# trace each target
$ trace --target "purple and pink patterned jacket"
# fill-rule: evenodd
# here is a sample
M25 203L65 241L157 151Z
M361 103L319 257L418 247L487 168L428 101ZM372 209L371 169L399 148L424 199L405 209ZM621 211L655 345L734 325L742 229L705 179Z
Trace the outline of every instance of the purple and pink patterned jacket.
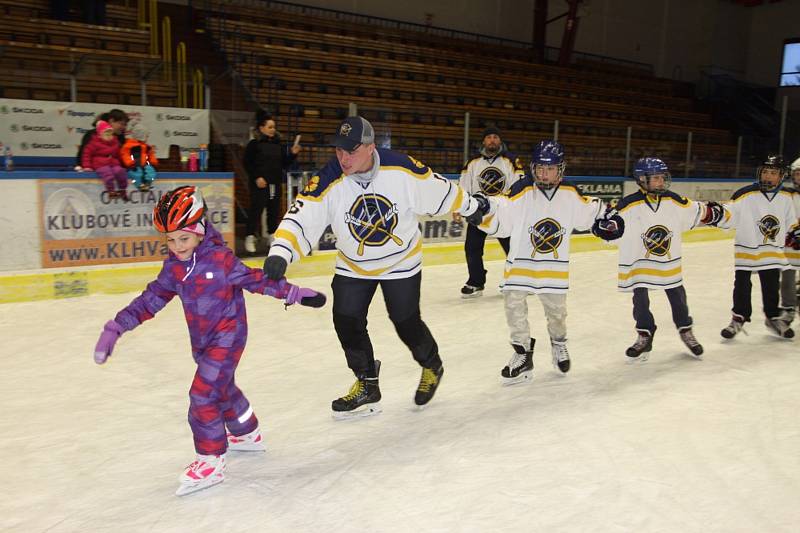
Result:
M172 252L165 261L157 279L149 283L144 292L117 314L114 320L127 332L157 314L176 294L181 299L189 330L193 352L196 359L208 348L235 348L244 346L247 335L247 320L243 290L285 299L290 286L286 280L272 281L264 276L262 270L249 268L241 262L225 244L220 234L207 220L205 238L196 249L191 260L181 261Z

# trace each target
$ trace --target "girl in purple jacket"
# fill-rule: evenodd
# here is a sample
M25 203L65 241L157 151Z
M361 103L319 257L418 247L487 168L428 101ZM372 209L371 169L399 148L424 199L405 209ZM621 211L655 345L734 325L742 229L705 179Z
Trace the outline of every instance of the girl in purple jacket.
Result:
M97 124L95 133L83 149L81 165L85 171L94 170L101 179L110 197L114 198L118 197L127 200L127 195L126 191L128 182L127 173L122 165L120 155L120 144L114 133L113 127L106 121L100 120Z
M181 299L189 330L193 355L197 368L190 390L189 423L193 434L197 457L181 475L177 495L183 495L223 482L226 451L263 451L262 439L255 414L247 399L235 383L234 374L246 343L247 323L243 289L285 300L287 306L296 303L313 307L322 307L327 299L322 293L289 284L285 278L275 281L267 279L261 270L246 267L224 243L220 234L204 217L205 203L196 187L184 186L164 194L154 209L154 226L165 235L170 253L157 278L148 285L144 292L106 324L95 349L95 362L102 365L110 355L119 336L151 318L176 295Z

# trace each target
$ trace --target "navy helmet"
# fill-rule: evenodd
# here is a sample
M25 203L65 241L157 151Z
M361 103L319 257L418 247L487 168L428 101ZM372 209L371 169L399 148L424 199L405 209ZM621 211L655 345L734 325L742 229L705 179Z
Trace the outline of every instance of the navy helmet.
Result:
M671 184L671 176L668 166L663 160L653 157L645 157L637 160L634 166L633 177L642 190L648 193L661 194L667 191ZM650 177L656 175L663 175L663 185L655 189L651 188L650 183Z
M780 187L787 174L787 170L782 156L772 154L774 155L768 155L760 165L756 168L756 181L762 191L766 192L774 190ZM779 179L776 185L764 183L762 180L762 172L766 169L774 169L778 171L779 175Z
M563 145L553 140L540 141L535 147L531 159L531 172L537 186L542 189L552 189L558 185L563 177L565 169L564 157L565 153ZM553 183L549 183L543 182L536 172L536 166L558 166L558 175L557 180Z

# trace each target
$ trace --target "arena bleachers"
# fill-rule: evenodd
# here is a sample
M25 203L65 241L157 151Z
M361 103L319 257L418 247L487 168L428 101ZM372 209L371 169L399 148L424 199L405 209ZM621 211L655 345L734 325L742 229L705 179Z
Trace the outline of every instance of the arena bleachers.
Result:
M70 13L70 21L49 20L49 2L0 0L0 10L5 20L0 29L0 97L11 98L71 101L74 88L76 101L98 102L123 105L138 105L142 103L142 74L156 69L162 58L150 53L150 33L136 28L136 8L112 4L107 5L107 20L109 25L103 26L79 23L77 13ZM147 105L175 105L176 88L156 75L147 80Z
M623 170L627 127L632 127L632 156L654 152L679 163L685 158L688 131L692 131L694 160L701 161L706 175L726 173L736 148L730 132L712 127L710 114L697 110L686 84L657 79L645 72L621 68L602 70L603 64L568 69L530 62L528 50L501 45L493 46L488 54L484 45L417 32L379 27L361 28L352 22L271 10L232 7L222 16L214 12L205 18L208 30L259 100L267 104L276 77L279 89L278 114L298 118L299 133L321 145L335 123L346 115L349 102L358 103L360 111L391 137L392 147L432 153L426 160L432 165L444 164L450 172L463 144L463 113L470 112L471 136L475 140L487 123L496 123L513 149L525 154L541 138L550 135L558 119L560 139L580 154L570 167L582 173L619 173ZM307 152L302 156L306 160L317 155Z

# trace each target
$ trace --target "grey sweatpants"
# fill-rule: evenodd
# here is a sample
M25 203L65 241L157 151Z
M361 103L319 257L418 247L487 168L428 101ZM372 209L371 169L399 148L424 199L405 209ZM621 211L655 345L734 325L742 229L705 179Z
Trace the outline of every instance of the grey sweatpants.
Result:
M527 297L531 294L525 291L509 290L504 290L504 304L507 322L510 332L510 340L512 344L524 346L526 350L530 350L530 325L528 319L528 312ZM551 340L566 341L566 294L556 294L544 293L537 295L544 309L548 332Z
M794 268L782 271L781 278L780 293L781 307L792 309L797 307L797 297L796 276Z

